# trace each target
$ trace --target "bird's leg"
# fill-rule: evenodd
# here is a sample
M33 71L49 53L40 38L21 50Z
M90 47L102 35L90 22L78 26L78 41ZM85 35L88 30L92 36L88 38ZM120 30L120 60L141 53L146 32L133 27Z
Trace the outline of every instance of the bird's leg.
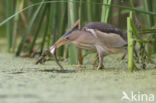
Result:
M78 50L79 56L79 64L82 65L83 63L82 51L83 50L79 48Z
M80 73L81 69L81 66L83 63L82 51L79 47L78 51L79 55L79 61L78 70Z
M93 64L93 66L97 67L97 63L98 55L97 53L94 61Z
M124 59L128 52L128 50L126 50L123 55L121 59L122 61Z
M122 61L128 53L128 50L126 50L123 55L121 59ZM134 50L135 58L137 58L138 57L137 52L135 47L134 46Z
M97 70L102 69L104 68L103 63L103 59L104 55L100 53L99 54L99 62Z

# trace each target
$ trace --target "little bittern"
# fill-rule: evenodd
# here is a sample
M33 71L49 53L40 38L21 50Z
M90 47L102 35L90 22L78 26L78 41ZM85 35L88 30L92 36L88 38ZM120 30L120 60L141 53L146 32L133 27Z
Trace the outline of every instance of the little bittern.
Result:
M63 45L67 43L73 43L76 47L84 49L93 51L97 51L99 59L99 64L97 69L101 69L103 65L103 57L109 54L118 52L120 50L124 47L127 46L127 34L122 32L121 30L115 27L110 24L108 24L100 22L91 22L84 26L81 30L79 29L73 29L65 34L64 34L62 39L57 43L56 43L55 47L58 48Z

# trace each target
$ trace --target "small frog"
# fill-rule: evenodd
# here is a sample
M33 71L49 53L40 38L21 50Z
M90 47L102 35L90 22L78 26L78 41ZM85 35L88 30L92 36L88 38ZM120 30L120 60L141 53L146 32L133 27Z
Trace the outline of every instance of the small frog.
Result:
M55 46L51 46L53 47L50 47L50 49L45 50L40 57L35 63L35 64L39 64L40 63L41 64L45 62L46 60L46 58L44 58L48 55L52 54L56 62L61 69L62 70L64 70L63 66L60 64L56 56L56 50Z

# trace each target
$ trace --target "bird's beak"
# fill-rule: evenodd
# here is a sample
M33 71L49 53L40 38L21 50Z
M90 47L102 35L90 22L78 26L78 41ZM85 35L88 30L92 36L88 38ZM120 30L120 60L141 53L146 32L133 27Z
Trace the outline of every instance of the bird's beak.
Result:
M57 48L61 47L61 46L66 44L68 40L66 39L62 39L62 40L58 42L55 46Z
M55 54L56 48L62 47L61 46L66 44L67 43L67 39L65 38L60 40L52 46L50 48L50 52L53 54Z

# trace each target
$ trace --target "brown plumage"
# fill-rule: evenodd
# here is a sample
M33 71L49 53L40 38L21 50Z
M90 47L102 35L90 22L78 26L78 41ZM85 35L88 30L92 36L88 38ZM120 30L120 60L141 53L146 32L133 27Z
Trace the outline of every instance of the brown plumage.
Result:
M114 33L119 35L125 40L127 40L127 34L122 32L121 30L114 26L110 24L107 24L103 22L91 22L87 24L86 24L83 28L82 30L87 28L92 29L96 29L102 32L109 33Z
M84 26L82 30L76 29L74 29L67 33L63 36L62 40L56 44L56 48L58 48L63 45L67 43L68 42L72 43L79 48L80 48L93 51L97 51L99 58L99 64L97 69L98 69L102 68L103 62L103 57L112 53L116 53L117 52L127 45L126 38L127 37L126 33L124 33L119 29L115 27L110 24L107 24L99 22L91 22Z

